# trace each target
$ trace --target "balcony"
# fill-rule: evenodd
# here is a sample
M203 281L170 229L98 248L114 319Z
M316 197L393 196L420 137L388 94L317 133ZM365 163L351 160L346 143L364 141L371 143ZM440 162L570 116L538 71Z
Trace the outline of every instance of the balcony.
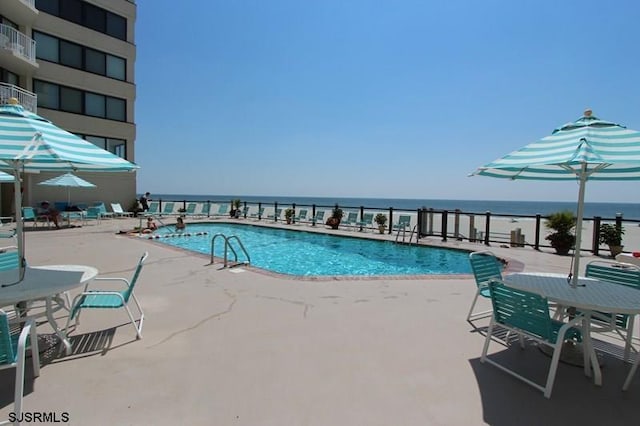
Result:
M4 83L0 83L0 104L8 103L9 98L16 98L19 102L25 109L37 114L37 95L24 89L19 87L12 84Z
M20 24L21 25L30 25L35 21L39 13L35 6L35 0L2 0L2 15L12 21Z
M34 40L12 27L4 24L0 24L0 60L7 69L22 74L30 74L38 68L36 60L36 44Z

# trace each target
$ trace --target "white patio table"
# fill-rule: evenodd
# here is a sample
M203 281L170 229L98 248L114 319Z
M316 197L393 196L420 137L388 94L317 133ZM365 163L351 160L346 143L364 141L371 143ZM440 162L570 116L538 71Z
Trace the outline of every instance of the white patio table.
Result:
M630 287L589 278L580 277L576 288L568 284L567 275L551 273L513 273L505 276L504 281L507 286L537 294L546 297L549 301L556 302L561 305L574 307L583 312L583 319L584 371L590 378L592 365L594 373L594 383L600 386L602 382L600 366L595 357L590 334L591 311L596 311L609 313L640 314L640 291Z
M95 267L80 265L48 265L44 266L27 266L24 271L24 278L20 280L18 270L0 271L0 306L16 305L21 302L28 302L40 300L44 300L46 305L45 311L48 320L57 335L63 342L67 355L71 354L71 345L66 335L66 331L61 330L58 326L53 315L54 310L52 302L55 301L63 307L64 301L58 296L65 292L81 286L87 283L97 276L98 271Z

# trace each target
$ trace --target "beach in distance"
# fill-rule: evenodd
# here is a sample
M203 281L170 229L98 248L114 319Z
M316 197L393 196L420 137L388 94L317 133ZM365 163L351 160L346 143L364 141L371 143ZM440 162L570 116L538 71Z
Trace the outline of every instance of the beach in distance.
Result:
M172 200L203 201L221 202L237 199L251 203L258 202L272 204L276 202L282 205L304 205L331 206L337 204L344 208L358 208L362 206L375 209L387 209L391 207L397 210L416 210L423 207L451 211L458 209L464 212L481 214L488 211L494 214L515 215L534 215L539 214L543 216L563 210L576 211L577 201L560 202L542 201L507 201L485 200L437 200L415 199L369 198L319 197L269 196L219 195L156 194L152 194L152 199ZM620 213L625 220L640 220L640 203L603 203L585 202L584 217L589 218L598 216L604 218L614 218Z

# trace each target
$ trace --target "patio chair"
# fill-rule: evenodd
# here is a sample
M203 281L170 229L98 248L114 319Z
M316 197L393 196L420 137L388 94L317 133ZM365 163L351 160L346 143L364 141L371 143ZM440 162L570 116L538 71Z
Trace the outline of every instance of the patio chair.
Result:
M85 224L89 220L96 220L97 224L100 224L100 222L103 217L101 210L97 207L91 206L93 207L88 207L85 212L84 216Z
M373 220L374 216L373 213L364 213L361 220L356 222L356 226L360 227L360 231L361 231L365 228L369 228L369 227L373 228Z
M228 216L229 214L229 205L227 204L221 204L218 206L218 210L214 215L215 217L219 217Z
M47 215L41 215L37 214L35 209L32 207L22 207L22 219L24 223L29 221L33 222L34 227L37 227L38 222L46 223L49 228L51 227L49 219Z
M120 203L111 203L111 206L114 216L119 217L133 217L134 213L128 211L124 211Z
M34 378L39 376L40 372L40 363L38 347L38 340L36 332L36 325L33 319L27 319L19 334L12 334L7 315L3 310L0 310L0 369L15 368L14 407L12 412L14 413L16 418L21 418L24 389L26 353L27 347L31 345L31 354ZM19 422L14 422L14 424L19 424ZM8 421L2 423L10 423Z
M265 208L263 207L259 207L258 212L254 213L251 213L249 216L258 220L259 220L263 217Z
M411 216L409 215L399 215L398 223L394 224L393 223L392 229L395 230L403 230L410 227L411 220Z
M140 259L131 279L107 277L96 277L93 282L117 281L122 282L127 286L123 291L103 290L88 290L89 282L85 287L83 292L75 297L67 323L67 330L71 320L76 319L76 328L79 323L80 311L83 309L111 309L124 308L126 311L132 324L136 331L137 340L142 338L142 330L144 315L142 308L134 293L134 288L139 278L144 263L148 256L146 251ZM139 324L137 326L133 315L129 307L129 303L132 298L140 314Z
M604 260L596 260L589 262L586 266L585 276L634 288L640 290L640 268L634 265L603 261ZM632 344L635 315L619 314L613 314L601 312L592 312L592 323L597 326L591 329L595 332L606 332L615 331L625 342L624 357L624 361L628 363L631 350L634 349Z
M210 212L211 204L208 202L206 202L202 204L201 215L203 217L208 217L210 216Z
M357 217L358 213L356 212L347 212L345 217L343 217L340 224L341 226L350 227L355 227L355 226L357 222Z
M550 398L554 383L561 351L565 340L574 339L581 341L581 332L576 326L582 322L582 317L578 316L567 323L554 320L550 317L548 302L546 298L536 294L510 288L500 281L490 280L488 286L493 307L493 315L487 333L481 357L481 363L487 362L543 392L546 398ZM501 327L518 335L521 348L524 348L524 336L553 349L553 354L546 382L543 386L528 379L487 356L489 346L497 326ZM595 361L595 352L591 351L591 359Z
M104 203L102 202L96 202L91 206L97 208L102 218L111 218L115 216L112 212L108 212Z
M155 215L159 214L159 202L157 201L153 201L149 203L149 209L144 213L147 215Z
M498 259L492 252L488 251L470 252L469 259L476 283L477 289L467 316L467 322L470 322L491 316L492 310L477 312L473 312L479 296L490 299L490 295L488 286L488 282L493 279L502 280L502 268Z
M169 216L174 215L174 209L175 203L173 202L165 202L162 211L160 214L160 216Z
M301 209L298 211L298 215L294 215L293 219L294 223L299 223L303 221L307 220L308 209Z
M268 215L267 218L275 221L279 220L283 209L281 208L276 208L273 214Z
M312 227L313 225L314 227L316 223L323 223L325 214L325 211L323 210L320 210L316 211L315 215L311 220Z

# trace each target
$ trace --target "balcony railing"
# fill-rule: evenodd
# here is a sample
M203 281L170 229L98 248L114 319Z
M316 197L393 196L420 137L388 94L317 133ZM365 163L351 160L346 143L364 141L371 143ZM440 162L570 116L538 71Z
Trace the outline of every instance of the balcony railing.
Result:
M23 3L33 8L35 8L35 0L19 0Z
M22 57L29 62L36 63L36 42L14 28L4 24L0 24L0 49L5 49L10 50L15 54Z
M37 114L37 95L15 85L6 83L0 83L0 104L8 103L9 99L14 98L18 99L19 102L25 109Z

